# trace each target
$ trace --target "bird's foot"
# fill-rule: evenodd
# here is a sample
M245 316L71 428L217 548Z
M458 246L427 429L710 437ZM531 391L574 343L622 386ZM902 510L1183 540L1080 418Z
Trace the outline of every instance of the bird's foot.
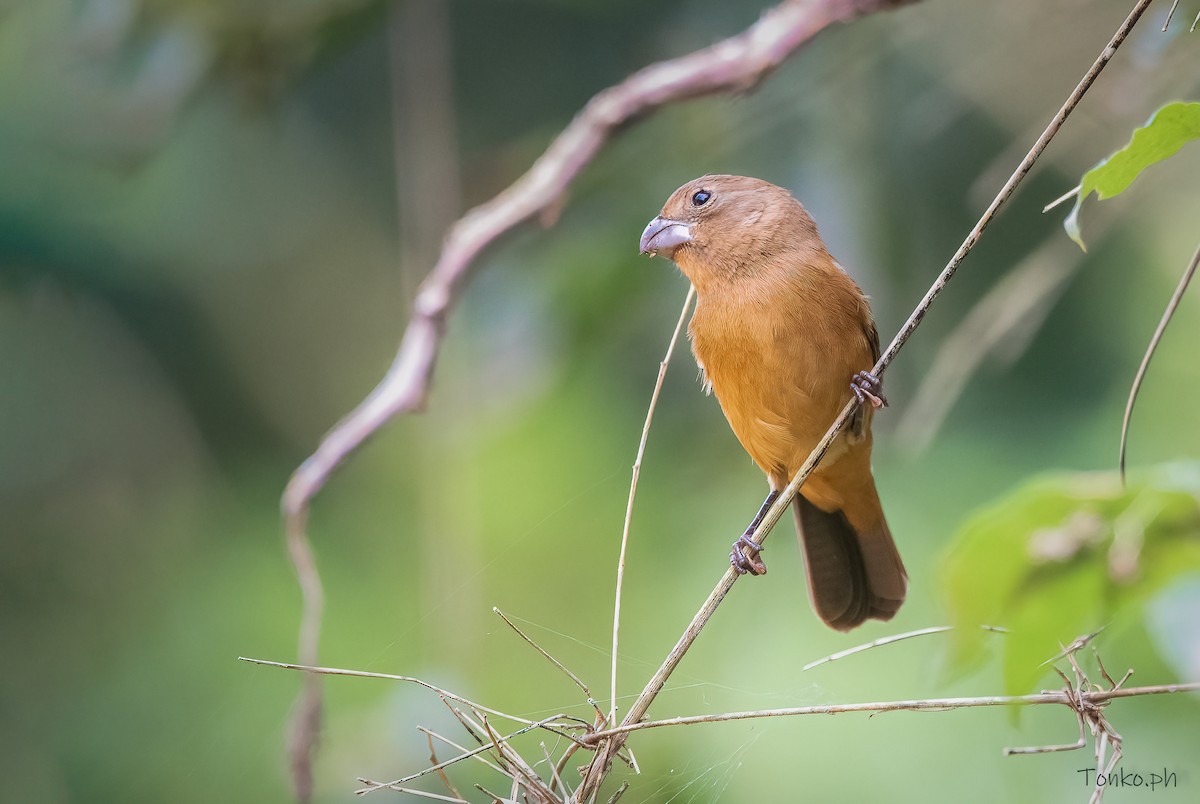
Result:
M859 371L853 376L850 387L860 404L864 405L869 404L876 409L888 406L887 400L880 392L882 384L881 379L869 371Z
M765 575L767 568L760 555L765 548L751 540L749 533L744 533L733 543L730 555L730 562L735 571L740 575L748 573L754 575Z

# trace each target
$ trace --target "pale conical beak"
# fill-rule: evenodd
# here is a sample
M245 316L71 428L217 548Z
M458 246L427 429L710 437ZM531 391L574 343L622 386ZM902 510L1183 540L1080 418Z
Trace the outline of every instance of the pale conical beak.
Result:
M677 247L692 240L691 225L686 223L658 216L651 220L642 234L640 241L640 250L642 254L659 255L670 258Z

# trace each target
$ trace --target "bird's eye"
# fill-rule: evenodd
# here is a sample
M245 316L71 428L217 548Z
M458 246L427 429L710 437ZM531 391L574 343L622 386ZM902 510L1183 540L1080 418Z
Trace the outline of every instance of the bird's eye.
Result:
M711 193L702 189L694 194L691 199L693 206L702 206L708 202L711 197Z

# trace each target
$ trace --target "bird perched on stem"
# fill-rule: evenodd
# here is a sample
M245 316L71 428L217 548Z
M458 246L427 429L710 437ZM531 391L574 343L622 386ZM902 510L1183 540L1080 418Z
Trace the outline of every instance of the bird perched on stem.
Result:
M908 578L881 508L870 466L872 412L885 404L878 379L869 372L879 356L878 336L868 301L858 286L829 254L809 213L788 191L762 180L730 175L708 175L687 183L674 192L641 236L641 252L672 259L697 289L697 304L688 332L707 389L715 393L735 436L768 478L770 494L744 534L732 545L731 562L739 573L765 574L760 547L748 538L854 393L861 405L851 421L795 496L793 508L807 569L811 602L820 618L832 628L847 631L870 619L891 620L905 599Z

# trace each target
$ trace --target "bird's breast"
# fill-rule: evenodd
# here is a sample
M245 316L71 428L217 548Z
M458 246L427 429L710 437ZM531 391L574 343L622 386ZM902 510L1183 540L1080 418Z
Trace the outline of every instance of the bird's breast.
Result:
M739 308L700 303L689 328L694 353L736 436L755 462L768 474L786 476L797 467L821 438L848 395L849 373L837 356L822 348L820 334L812 331L812 323L756 305L744 305ZM826 457L827 462L835 459L838 449Z

